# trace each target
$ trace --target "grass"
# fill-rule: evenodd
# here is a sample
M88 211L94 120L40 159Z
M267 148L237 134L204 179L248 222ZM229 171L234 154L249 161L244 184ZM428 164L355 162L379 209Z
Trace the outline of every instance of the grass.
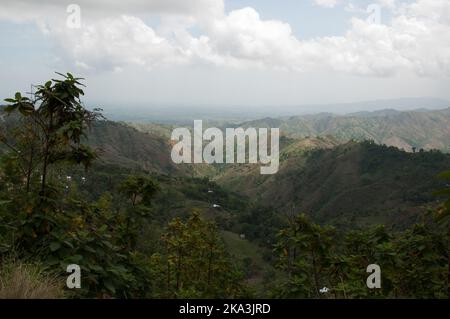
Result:
M45 271L39 264L27 263L15 260L5 260L0 266L0 299L56 299L64 297L63 288L63 281L55 276Z

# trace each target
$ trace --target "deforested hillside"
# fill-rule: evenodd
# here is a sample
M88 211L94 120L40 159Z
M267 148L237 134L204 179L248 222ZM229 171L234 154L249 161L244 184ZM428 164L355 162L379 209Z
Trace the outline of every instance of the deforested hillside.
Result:
M366 140L372 140L379 144L385 144L409 151L424 149L438 149L446 152L450 151L450 108L442 110L430 111L419 110L403 112L392 110L384 110L373 112L360 112L343 116L326 113L311 115L286 117L275 119L269 118L243 123L244 127L278 127L286 134L293 137L299 137L333 135L343 143L353 139L361 141Z

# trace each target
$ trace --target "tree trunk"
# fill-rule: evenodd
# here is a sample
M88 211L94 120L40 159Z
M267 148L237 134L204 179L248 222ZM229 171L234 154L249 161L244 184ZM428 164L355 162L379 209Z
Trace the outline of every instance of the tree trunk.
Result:
M49 158L51 133L53 126L53 113L50 114L50 119L48 127L47 132L45 132L45 144L44 153L43 170L42 175L41 192L42 196L45 196L46 186L47 171L48 167L48 162Z
M313 273L315 286L316 294L318 298L321 298L319 290L320 289L319 286L317 270L315 255L313 250L311 251L312 257L313 269Z
M41 196L45 196L46 186L47 169L48 165L48 146L46 146L45 154L44 157L43 168L41 186Z
M31 148L29 163L28 162L27 175L26 191L28 194L31 190L31 179L33 167L34 151L34 147Z

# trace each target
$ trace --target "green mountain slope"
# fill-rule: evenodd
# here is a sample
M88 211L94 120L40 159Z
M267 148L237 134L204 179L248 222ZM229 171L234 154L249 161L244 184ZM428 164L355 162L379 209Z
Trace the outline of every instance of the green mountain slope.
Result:
M295 143L282 150L283 159L278 173L270 176L259 175L259 168L255 166L234 166L217 178L217 182L251 197L264 205L271 206L281 213L286 214L303 211L313 216L317 221L349 226L383 223L394 225L405 225L417 220L436 199L432 196L431 191L443 185L435 176L450 167L450 155L434 152L421 152L414 154L405 152L392 147L382 146L369 142L351 142L333 147L331 142L327 147L304 149L295 153ZM297 144L297 150L303 149ZM311 139L307 139L308 143L312 143ZM316 139L315 145L319 145Z
M342 144L339 138L324 136L296 139L283 136L280 141L280 169L277 174L270 176L260 175L260 165L174 165L170 158L170 144L167 138L153 132L145 133L123 124L112 122L104 122L96 125L91 131L90 140L91 145L101 150L101 162L106 165L112 165L155 173L189 177L209 177L229 190L248 196L248 200L266 206L270 206L280 213L304 211L312 215L319 221L351 226L378 223L405 225L415 221L435 199L429 192L442 186L435 176L450 167L450 156L436 152L418 152L414 154L397 149L366 142L350 142ZM187 206L196 207L194 202Z
M439 149L443 151L450 151L450 108L436 111L414 111L402 112L391 110L385 110L373 112L362 112L341 116L325 113L315 115L297 116L274 119L269 118L243 123L244 127L278 127L286 134L293 137L320 136L329 135L335 136L342 142L346 142L352 139L361 140L372 140L379 144L385 144L409 151L414 147L418 149Z
M88 142L91 146L97 149L100 155L100 159L103 164L110 164L130 168L134 168L156 173L167 173L178 174L182 168L173 164L170 157L170 146L167 140L155 134L141 132L124 124L110 121L96 123L90 130Z

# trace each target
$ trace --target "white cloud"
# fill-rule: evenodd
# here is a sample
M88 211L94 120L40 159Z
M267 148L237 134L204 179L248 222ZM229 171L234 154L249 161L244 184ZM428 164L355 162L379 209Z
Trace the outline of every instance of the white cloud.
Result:
M390 9L395 9L397 4L396 2L398 2L395 0L378 0L378 2L382 7Z
M327 8L333 8L338 4L338 0L314 0L314 3L319 6Z
M300 44L298 40L292 35L292 31L289 24L274 20L261 20L260 15L252 8L249 7L230 12L224 19L217 20L207 27L207 33L210 40L209 43L213 51L218 55L223 56L223 62L232 64L238 66L252 65L261 67L270 65L274 67L286 68L290 68L289 64L295 61L299 52Z
M356 5L351 2L348 2L344 8L345 11L352 13L366 13L367 11L367 9L365 7L364 9Z
M55 34L61 44L79 65L83 65L85 69L89 69L93 66L100 68L119 68L126 65L131 64L149 68L157 65L182 63L187 59L186 54L171 44L168 40L157 35L153 29L145 24L142 20L136 17L123 15L119 17L102 19L87 26L79 30L58 29Z
M380 5L392 9L393 19L388 25L372 24L362 19L353 18L349 29L344 36L320 37L309 40L302 40L295 37L289 24L278 20L263 20L255 9L249 7L225 13L222 0L196 0L192 1L178 0L155 0L109 1L103 0L95 2L84 0L78 1L83 11L83 29L68 29L65 25L66 14L57 0L47 1L47 5L35 5L25 0L6 0L0 18L18 21L34 20L40 25L42 30L55 39L74 63L83 69L92 70L104 69L119 70L128 65L137 65L144 68L166 65L210 64L242 68L250 67L284 69L298 71L330 71L369 76L389 76L409 69L420 75L450 74L450 0L420 0L410 3L388 0L379 0ZM160 19L158 27L150 27L144 18L150 14L157 14ZM333 7L337 1L315 0L318 5ZM197 28L196 36L190 31L192 27Z
M90 0L44 0L40 1L30 0L1 0L0 18L6 18L13 19L17 21L24 20L46 18L54 18L54 15L64 15L67 6L71 4L76 4L80 6L85 14L100 16L120 14L126 15L147 13L156 14L166 14L187 15L199 17L204 16L214 17L223 14L224 6L223 0L191 0L187 1L179 0L98 0L94 1Z

